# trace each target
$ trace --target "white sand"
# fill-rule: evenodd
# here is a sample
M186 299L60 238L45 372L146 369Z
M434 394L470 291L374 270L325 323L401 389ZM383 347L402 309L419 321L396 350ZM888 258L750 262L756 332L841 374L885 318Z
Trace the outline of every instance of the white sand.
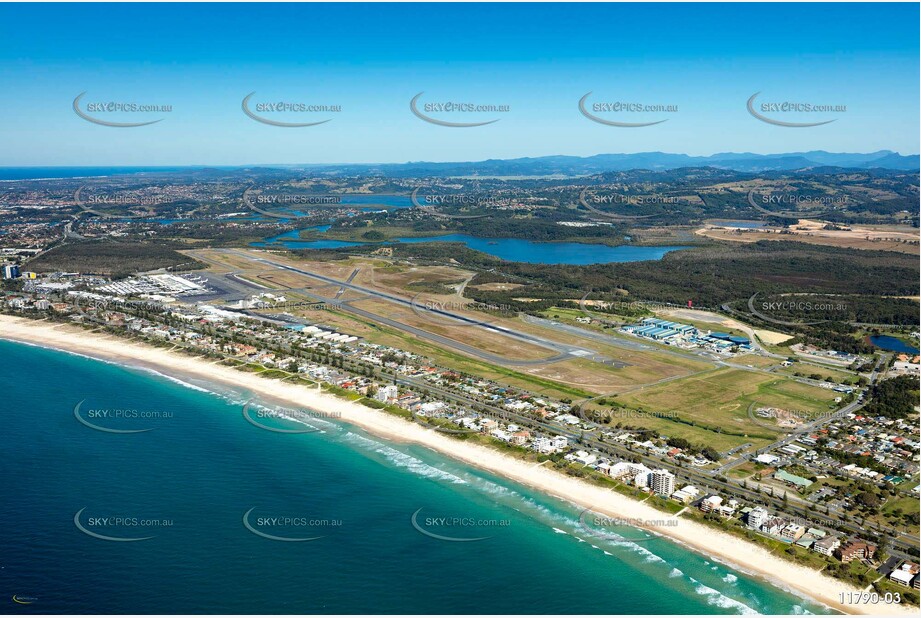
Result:
M0 315L0 337L74 352L127 365L145 367L176 377L193 377L245 389L288 404L339 417L386 439L420 444L453 458L500 475L610 517L638 521L663 521L676 519L623 495L507 455L481 445L467 443L382 412L306 387L263 378L206 361L113 337L88 332L76 327ZM905 606L878 604L842 605L840 594L859 590L840 581L772 555L762 547L696 522L678 517L676 525L644 526L649 530L667 537L706 555L848 613L886 614L913 613Z

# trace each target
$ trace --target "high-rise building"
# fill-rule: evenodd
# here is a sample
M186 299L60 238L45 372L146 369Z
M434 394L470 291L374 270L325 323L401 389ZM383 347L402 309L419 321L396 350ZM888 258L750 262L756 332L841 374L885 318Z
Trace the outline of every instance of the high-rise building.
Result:
M661 470L654 470L649 477L649 485L651 490L658 495L670 496L675 490L675 475L663 469Z
M20 277L20 270L18 265L9 264L3 266L3 279L15 279Z
M398 397L398 387L395 385L386 385L378 388L378 389L374 396L376 400L386 403Z
M749 527L756 530L760 530L761 526L766 522L769 517L769 513L764 509L757 507L748 512L747 523Z

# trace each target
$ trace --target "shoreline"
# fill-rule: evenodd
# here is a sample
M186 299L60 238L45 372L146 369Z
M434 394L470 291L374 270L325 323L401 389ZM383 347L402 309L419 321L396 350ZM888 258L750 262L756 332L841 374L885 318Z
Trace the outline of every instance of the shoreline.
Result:
M603 488L480 445L456 440L434 430L313 388L260 377L206 360L131 341L112 335L93 333L71 325L0 315L0 338L78 354L90 358L155 372L171 379L194 379L253 392L265 399L328 414L332 414L377 436L397 442L418 444L446 456L606 516L634 521L665 521L674 525L637 526L677 543L690 550L718 561L793 593L847 614L916 614L909 606L884 604L844 604L840 602L840 593L861 592L852 585L773 555L760 546L694 521L673 516L609 489Z

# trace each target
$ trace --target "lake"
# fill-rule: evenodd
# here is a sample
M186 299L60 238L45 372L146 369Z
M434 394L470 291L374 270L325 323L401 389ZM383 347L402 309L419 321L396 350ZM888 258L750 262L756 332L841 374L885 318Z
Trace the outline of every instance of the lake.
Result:
M451 234L439 236L397 238L392 242L413 243L436 242L460 242L472 249L509 261L530 263L584 265L652 260L658 260L671 251L691 248L687 246L646 246L624 245L614 247L605 245L571 242L540 242L511 238L483 238L462 234ZM295 231L270 238L263 242L251 243L255 247L268 247L277 243L289 249L329 249L361 245L366 243L322 239L309 241L297 240L299 234Z
M895 337L884 335L876 335L868 337L871 344L883 350L914 355L919 354L919 349L910 345Z

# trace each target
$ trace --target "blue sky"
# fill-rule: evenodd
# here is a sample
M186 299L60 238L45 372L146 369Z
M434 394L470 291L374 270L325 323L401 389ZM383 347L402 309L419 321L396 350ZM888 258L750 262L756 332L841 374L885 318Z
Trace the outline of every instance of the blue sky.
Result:
M0 5L0 87L4 94L0 130L0 165L166 165L437 161L651 151L703 154L731 151L767 153L812 150L862 152L889 149L905 154L919 152L919 8L917 4L529 4L387 4ZM430 115L447 121L502 120L476 128L450 128L427 123L410 113L409 100L423 90L422 102L456 101L509 106L508 113ZM846 113L764 114L795 122L836 119L832 124L807 128L778 127L755 119L745 109L747 98L760 91L759 102L808 102L846 106ZM86 92L82 103L116 101L173 106L169 113L95 114L100 119L133 122L164 118L157 124L129 129L100 126L77 117L71 106L76 95ZM291 123L334 119L315 127L282 128L255 122L241 111L242 98L255 90L253 101L340 105L339 113L266 113L262 116ZM679 107L677 113L597 113L612 121L669 121L641 128L610 127L590 121L578 112L578 100L591 90L590 103L623 101Z

